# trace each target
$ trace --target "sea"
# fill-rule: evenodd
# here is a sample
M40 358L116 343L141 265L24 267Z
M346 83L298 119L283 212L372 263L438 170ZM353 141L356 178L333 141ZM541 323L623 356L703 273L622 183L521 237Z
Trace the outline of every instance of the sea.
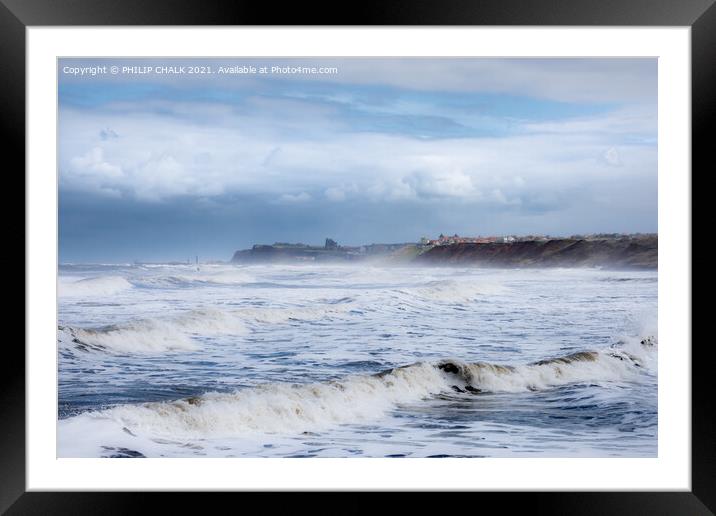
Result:
M435 457L655 457L657 453L657 272L590 269L503 269L468 267L418 267L371 263L345 264L64 264L59 266L57 348L58 370L58 457L128 458L157 457Z

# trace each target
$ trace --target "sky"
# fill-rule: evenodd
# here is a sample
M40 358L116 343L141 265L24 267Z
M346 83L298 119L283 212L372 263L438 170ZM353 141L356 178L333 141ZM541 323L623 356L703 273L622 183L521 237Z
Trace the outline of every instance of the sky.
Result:
M123 263L137 261L229 260L235 250L279 241L322 244L328 236L345 245L410 242L444 233L469 236L543 234L558 236L599 232L657 232L657 59L338 58L74 59L58 60L58 111L59 251L61 262Z

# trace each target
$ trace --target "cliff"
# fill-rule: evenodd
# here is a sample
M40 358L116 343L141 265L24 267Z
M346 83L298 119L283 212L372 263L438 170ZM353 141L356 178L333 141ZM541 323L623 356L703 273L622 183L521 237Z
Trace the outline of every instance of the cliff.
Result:
M413 250L412 256L418 253L416 244L372 244L358 247L340 246L331 239L327 239L325 246L321 247L302 244L278 243L271 245L256 244L250 249L239 250L234 253L231 261L235 263L282 263L305 262L330 262L365 261L390 258L394 254L403 255L405 247Z
M236 251L232 258L232 262L237 263L263 263L270 262L333 261L346 261L358 259L356 253L345 251L341 249L329 249L306 246L301 247L297 246L286 246L286 247L267 245L258 245L250 249Z
M488 267L603 267L629 269L656 269L658 265L658 236L644 236L630 238L594 240L573 239L569 238L540 241L534 240L509 243L464 243L432 247L416 257L413 263L427 265L474 265Z

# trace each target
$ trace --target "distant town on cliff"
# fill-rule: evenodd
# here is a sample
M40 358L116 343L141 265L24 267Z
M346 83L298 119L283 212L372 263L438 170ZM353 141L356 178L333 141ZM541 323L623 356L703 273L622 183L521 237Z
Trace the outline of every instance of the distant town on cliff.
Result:
M652 269L658 266L658 234L643 234L599 233L564 237L554 237L547 235L466 236L441 234L436 238L422 237L419 242L391 243L376 243L358 246L343 246L331 238L326 238L324 245L278 242L271 244L255 244L249 249L237 250L232 257L232 263L373 261L378 260L384 263L428 265L464 265L538 267L602 267Z

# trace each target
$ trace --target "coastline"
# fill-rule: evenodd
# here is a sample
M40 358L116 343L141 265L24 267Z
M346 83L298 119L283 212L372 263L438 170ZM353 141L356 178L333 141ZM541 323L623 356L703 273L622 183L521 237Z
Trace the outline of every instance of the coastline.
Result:
M310 263L379 262L384 265L390 264L439 266L452 265L470 265L495 268L553 268L557 267L574 268L585 268L602 267L618 269L651 270L658 268L658 235L631 237L594 239L580 238L561 238L525 240L510 242L458 242L439 245L411 244L374 244L370 246L329 248L296 244L255 245L250 249L236 251L230 263Z

